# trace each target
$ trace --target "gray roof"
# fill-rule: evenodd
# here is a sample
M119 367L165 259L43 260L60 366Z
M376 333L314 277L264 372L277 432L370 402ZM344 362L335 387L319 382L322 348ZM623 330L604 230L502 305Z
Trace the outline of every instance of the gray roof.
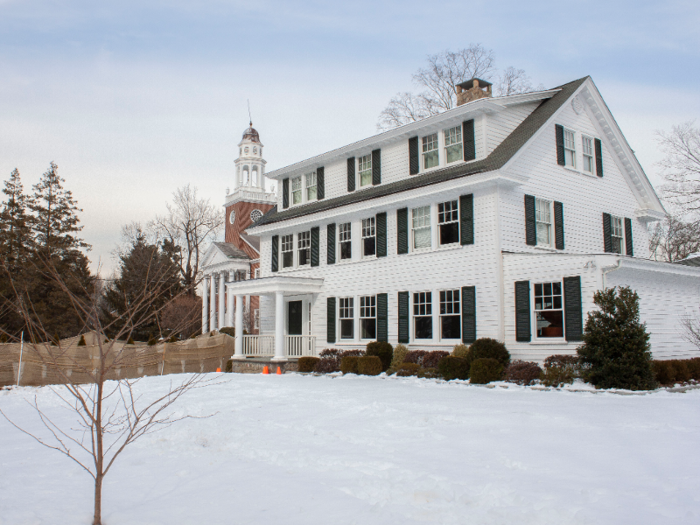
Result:
M258 236L249 235L244 233L240 233L240 237L255 250L259 253L260 251L260 237Z
M364 190L352 192L336 198L320 200L306 205L291 208L278 212L276 206L255 223L255 227L295 218L389 195L476 174L497 170L504 166L589 77L585 77L556 88L560 90L549 99L544 101L504 140L484 159L478 161L445 168L413 176L403 180L387 184L381 184Z
M680 264L682 265L700 267L700 254L692 254L685 259L677 261L675 261L676 264Z
M242 259L249 260L250 258L247 254L238 248L234 244L223 242L215 242L213 243L228 259Z

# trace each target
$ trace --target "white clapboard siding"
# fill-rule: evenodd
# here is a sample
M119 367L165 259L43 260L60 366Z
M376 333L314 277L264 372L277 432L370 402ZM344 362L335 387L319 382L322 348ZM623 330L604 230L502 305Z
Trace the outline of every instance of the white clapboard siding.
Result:
M540 102L533 102L531 103L521 104L509 106L506 110L488 115L486 119L486 155L490 154L519 124L537 108ZM475 136L482 142L481 122L480 125L475 127ZM477 147L477 158L479 158L480 151Z

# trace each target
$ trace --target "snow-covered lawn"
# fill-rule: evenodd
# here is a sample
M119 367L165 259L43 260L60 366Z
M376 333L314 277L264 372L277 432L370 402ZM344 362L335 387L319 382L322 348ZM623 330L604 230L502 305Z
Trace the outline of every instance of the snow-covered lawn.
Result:
M477 524L700 524L700 391L635 395L536 390L515 386L490 388L410 378L279 376L221 374L222 383L191 392L176 407L192 415L216 414L208 419L185 420L162 432L148 436L127 449L105 481L104 518L105 525L180 524ZM73 525L91 523L91 478L68 459L41 447L0 419L0 525L29 524ZM60 411L49 389L24 388L0 392L0 408L26 426L39 429L34 414L23 400L37 394L50 413L66 423L69 413ZM142 379L138 389L147 395L165 390L171 380L180 381L185 375Z

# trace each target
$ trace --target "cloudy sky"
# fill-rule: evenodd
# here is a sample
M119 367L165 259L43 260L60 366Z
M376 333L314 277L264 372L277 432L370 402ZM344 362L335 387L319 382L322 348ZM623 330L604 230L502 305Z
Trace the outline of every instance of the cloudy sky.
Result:
M0 175L4 181L17 166L28 189L54 160L82 208L83 238L93 245L90 260L108 274L114 266L111 254L124 223L147 220L163 212L173 190L190 182L215 204L223 203L226 187L233 186L233 162L242 131L248 126L246 99L250 99L254 124L261 134L269 171L376 133L377 116L394 93L412 89L411 74L424 64L426 55L479 43L495 52L498 67L524 68L534 83L551 87L591 74L652 182L660 183L655 164L661 156L654 139L654 132L700 116L700 1L493 1L431 2L408 0L336 2L306 1L185 1L0 0Z

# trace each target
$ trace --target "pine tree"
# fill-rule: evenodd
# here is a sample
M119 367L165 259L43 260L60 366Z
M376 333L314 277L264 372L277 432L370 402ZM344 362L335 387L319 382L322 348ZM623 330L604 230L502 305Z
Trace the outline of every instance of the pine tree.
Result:
M656 385L651 365L651 355L649 339L645 324L640 322L639 311L639 296L627 286L597 291L594 295L594 301L600 310L589 312L583 337L584 343L578 350L578 355L587 375L587 379L598 388L621 388L635 390L654 389Z

